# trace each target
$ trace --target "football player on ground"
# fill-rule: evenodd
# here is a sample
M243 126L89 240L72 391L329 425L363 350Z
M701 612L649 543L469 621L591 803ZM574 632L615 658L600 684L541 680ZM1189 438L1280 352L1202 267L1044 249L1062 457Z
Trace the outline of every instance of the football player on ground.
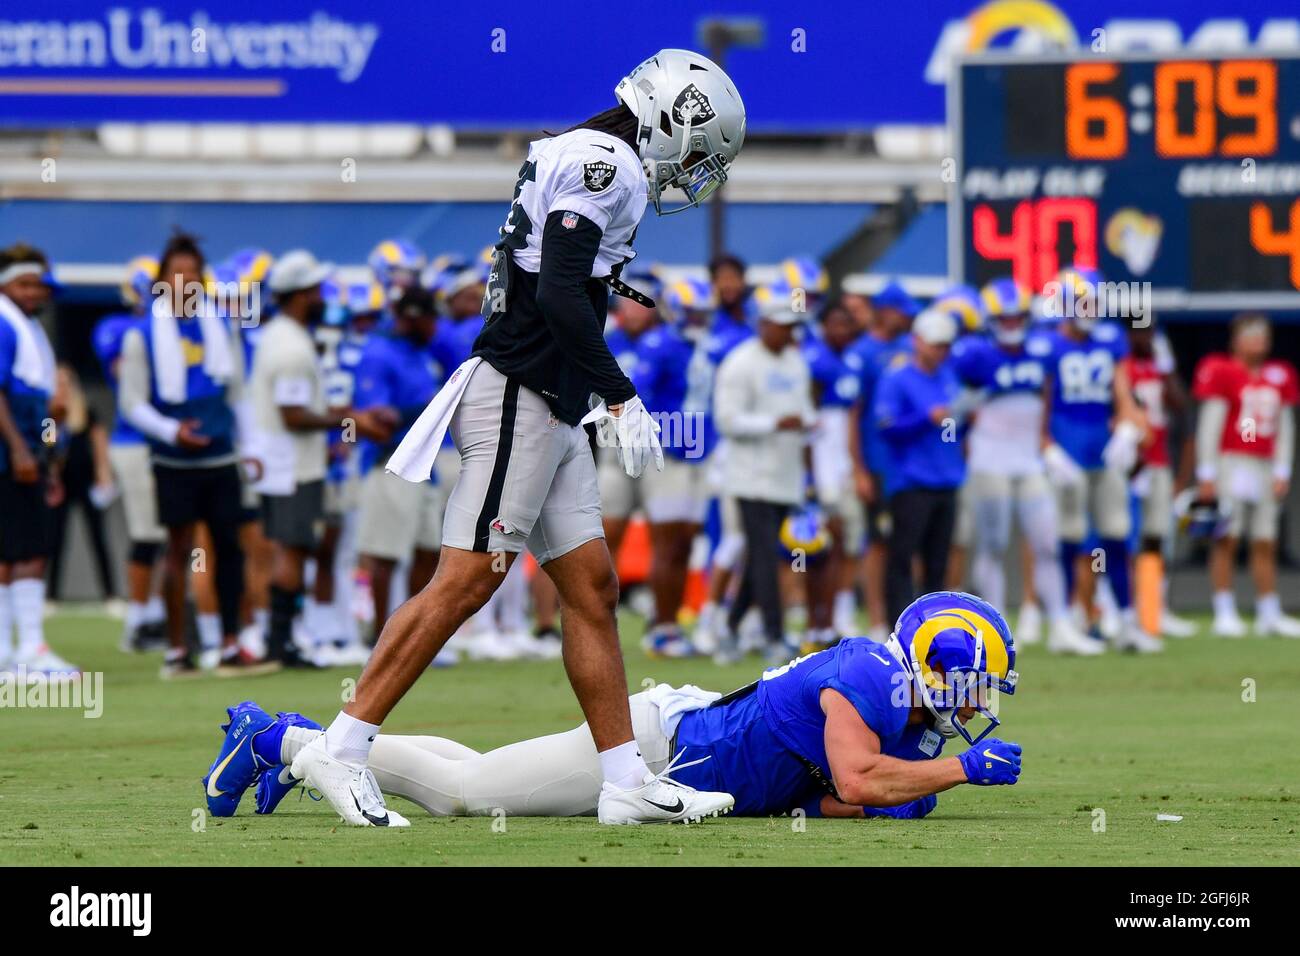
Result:
M158 522L156 495L147 439L118 413L109 440L109 457L115 480L121 491L130 547L127 562L128 604L122 640L122 650L142 650L165 644L163 601L155 582L165 531ZM96 326L92 334L92 343L115 399L118 387L118 364L126 331L147 316L153 298L152 287L157 275L157 261L150 256L139 256L127 263L127 278L120 291L126 311L105 316Z
M1103 646L1080 633L1072 624L1060 566L1055 497L1045 471L1041 441L1045 404L1046 361L1050 345L1041 331L1030 335L1029 293L1009 278L988 283L980 294L989 318L991 338L966 337L954 348L953 361L962 383L985 394L968 435L968 479L973 515L974 558L971 572L976 590L996 607L1005 600L1005 570L1014 518L1034 554L1035 583L1051 622L1047 648L1055 653L1100 654Z
M1294 407L1300 399L1296 369L1284 360L1271 358L1271 325L1263 315L1248 314L1235 317L1231 324L1230 353L1205 356L1195 373L1194 395L1202 403L1196 435L1198 497L1205 502L1216 500L1228 513L1228 529L1212 546L1210 569L1213 588L1214 634L1223 637L1243 637L1247 628L1238 613L1233 595L1233 572L1237 542L1246 533L1251 541L1251 568L1256 590L1255 634L1300 637L1300 621L1283 613L1276 588L1276 543L1280 505L1289 488L1295 443Z
M619 585L602 532L595 466L583 422L613 429L627 472L638 476L653 458L663 465L655 423L606 345L602 332L610 290L635 297L618 279L648 199L661 214L671 186L696 207L722 185L745 137L744 107L733 84L711 60L687 51L665 50L641 64L616 86L617 105L557 136L532 142L496 252L484 305L489 317L471 359L455 371L388 465L414 482L428 481L446 428L451 428L463 465L447 505L441 558L434 579L391 617L350 702L321 737L296 754L291 771L322 793L349 824L402 826L406 821L386 808L366 762L382 722L458 627L484 604L525 546L556 584L563 609L564 666L589 723L603 771L598 818L605 824L664 822L705 816L731 807L730 795L687 789L651 773L634 740L615 613ZM602 401L589 411L592 392Z
M657 686L628 700L637 742L650 766L683 786L734 793L736 814L756 816L801 812L813 817L924 817L936 807L938 793L961 784L1014 785L1021 774L1021 746L988 735L998 724L992 696L1015 693L1017 678L1013 639L1001 614L985 601L968 594L938 591L918 599L906 609L885 643L857 637L765 672L760 680L724 696L694 687ZM483 754L443 737L379 735L368 755L368 765L383 791L412 800L436 816L486 815L535 816L591 815L603 805L602 769L592 729L586 723L571 731L511 744ZM322 736L319 726L295 713L270 716L250 700L230 709L224 744L204 781L212 813L231 816L244 792L256 782L257 813L270 813L295 783L284 768ZM941 757L945 741L960 737L970 746L958 756ZM698 806L683 819L695 819L717 811L717 806Z
M1074 595L1078 564L1091 521L1104 555L1104 568L1121 614L1121 625L1114 643L1118 649L1149 653L1164 649L1160 639L1141 630L1132 604L1128 539L1131 529L1127 472L1135 465L1141 433L1141 418L1119 362L1127 352L1126 336L1116 322L1101 320L1107 304L1098 302L1099 275L1067 269L1052 289L1052 307L1063 319L1048 336L1046 393L1050 402L1042 436L1043 458L1049 478L1057 488L1061 561L1068 594Z

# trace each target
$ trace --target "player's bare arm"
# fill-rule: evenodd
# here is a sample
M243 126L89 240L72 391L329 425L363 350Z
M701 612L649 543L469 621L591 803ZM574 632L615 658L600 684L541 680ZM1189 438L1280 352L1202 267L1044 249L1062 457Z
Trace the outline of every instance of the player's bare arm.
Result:
M910 761L882 755L879 738L863 720L851 703L836 690L826 688L821 691L820 702L826 716L825 744L835 786L841 802L859 808L866 806L891 807L947 790L968 780L956 757L925 761Z

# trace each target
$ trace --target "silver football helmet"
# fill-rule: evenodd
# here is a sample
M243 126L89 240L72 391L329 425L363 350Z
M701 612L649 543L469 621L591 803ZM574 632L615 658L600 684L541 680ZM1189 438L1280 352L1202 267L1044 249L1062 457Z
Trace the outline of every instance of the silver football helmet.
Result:
M651 200L659 216L700 205L727 180L727 171L743 145L746 121L744 104L729 77L711 60L690 50L665 49L646 60L620 81L614 90L617 97L638 119L637 146L647 172ZM682 190L688 204L666 210L662 206L664 191L673 185Z

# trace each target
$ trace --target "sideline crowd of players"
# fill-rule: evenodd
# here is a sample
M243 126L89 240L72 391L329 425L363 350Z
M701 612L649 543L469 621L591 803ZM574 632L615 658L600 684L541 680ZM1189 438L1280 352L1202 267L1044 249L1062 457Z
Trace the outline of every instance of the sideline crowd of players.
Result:
M824 270L810 259L787 259L772 282L751 288L744 262L725 254L709 264L708 279L672 279L635 267L622 279L658 305L618 298L605 333L611 351L661 425L665 464L634 481L593 435L606 535L616 553L635 517L645 518L649 545L646 651L663 657L707 654L724 663L754 651L778 661L865 631L879 641L917 593L966 586L1003 609L1009 562L1022 569L1016 641L1061 653L1152 652L1195 629L1164 607L1164 565L1178 514L1211 536L1214 633L1229 638L1248 633L1233 599L1232 575L1239 537L1249 537L1258 634L1300 637L1300 621L1283 614L1276 591L1276 531L1294 454L1295 369L1270 355L1270 323L1259 314L1234 319L1229 350L1201 360L1189 393L1153 315L1106 316L1100 275L1067 269L1049 289L1032 292L1008 280L948 289L924 307L893 281L874 295L830 294ZM460 461L448 438L429 483L411 483L384 471L388 457L450 373L469 357L481 328L488 258L427 257L405 240L382 241L369 258L370 280L346 286L308 252L242 251L214 266L191 237L175 234L158 258L132 259L122 291L125 310L97 323L92 342L117 399L108 445L114 489L96 500L123 499L129 536L124 650L165 649L164 676L362 664L390 609L429 580L437 563L443 513ZM68 409L40 317L51 297L50 265L39 251L21 244L0 254L0 676L76 673L45 641L42 621L53 516L62 500ZM518 561L497 593L435 661L559 656L554 586ZM686 612L689 576L703 570L708 596ZM234 310L213 289L261 290ZM179 320L172 305L197 288Z

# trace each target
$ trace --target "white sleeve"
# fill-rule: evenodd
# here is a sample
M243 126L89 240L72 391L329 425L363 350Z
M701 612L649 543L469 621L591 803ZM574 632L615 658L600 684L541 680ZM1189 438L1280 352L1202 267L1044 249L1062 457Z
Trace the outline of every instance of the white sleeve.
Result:
M546 215L560 210L578 213L592 222L604 233L630 196L631 184L625 182L627 175L620 167L615 156L608 153L602 145L590 143L566 151L560 159L562 165L555 172L555 181Z
M1200 408L1195 437L1196 467L1196 476L1199 481L1212 481L1216 478L1222 437L1229 410L1228 402L1221 398L1211 398L1204 401Z
M180 421L162 414L150 401L151 385L151 370L142 334L135 328L126 333L118 366L119 381L118 402L119 412L125 420L143 434L169 445L174 445L181 425Z
M1290 406L1284 406L1281 411L1275 445L1273 464L1273 471L1274 477L1289 481L1292 472L1295 444L1294 440L1295 430L1295 420L1294 409Z
M714 401L715 422L720 433L730 438L745 438L770 434L776 431L776 418L771 414L753 411L753 399L749 392L745 367L745 352L729 355L719 366L715 388Z

